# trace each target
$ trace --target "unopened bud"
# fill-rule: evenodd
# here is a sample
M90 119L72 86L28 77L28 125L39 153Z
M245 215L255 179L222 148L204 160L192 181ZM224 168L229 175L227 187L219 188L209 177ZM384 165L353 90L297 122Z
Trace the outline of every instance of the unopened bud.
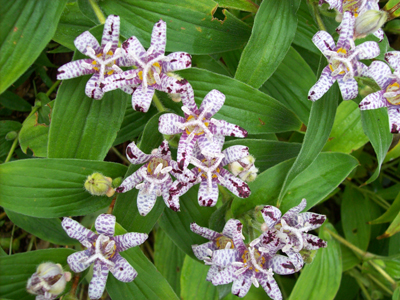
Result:
M362 38L368 35L369 34L373 33L382 27L387 20L388 16L387 12L379 10L368 10L356 18L355 27L355 37L358 38Z
M308 250L302 249L300 252L301 255L305 263L310 264L312 263L317 251L315 250Z
M67 282L71 279L71 272L64 272L62 266L59 264L55 264L51 262L47 262L39 265L35 273L31 277L28 281L26 288L29 293L40 296L44 296L45 299L55 299L57 295L61 294L64 290Z
M110 197L114 195L115 191L112 187L112 180L110 177L106 177L100 173L94 173L90 175L89 175L86 180L84 186L87 191L92 195L101 196L106 195Z
M170 93L168 94L172 101L176 102L180 102L182 101L181 96L179 93Z
M115 188L119 187L122 183L123 179L122 177L118 177L112 180L112 187Z
M247 182L251 182L254 181L257 176L258 170L254 165L255 161L255 158L251 155L249 155L237 161L230 163L228 167L230 171L231 171L233 175L238 176L243 180Z
M17 138L18 134L16 131L11 131L7 133L5 137L5 138L7 141L14 140Z

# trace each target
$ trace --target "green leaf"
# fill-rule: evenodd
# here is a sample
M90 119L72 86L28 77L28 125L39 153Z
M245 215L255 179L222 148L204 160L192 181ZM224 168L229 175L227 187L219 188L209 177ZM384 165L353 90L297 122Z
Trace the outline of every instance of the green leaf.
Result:
M393 294L392 299L393 300L400 300L400 287L397 287Z
M209 71L223 75L227 76L231 75L226 66L219 59L219 54L214 56L208 55L193 55L192 58L192 67L209 70ZM216 56L218 56L218 57L213 57Z
M38 237L43 240L49 241L51 243L59 245L73 245L80 243L75 239L70 238L62 227L60 219L56 218L37 218L19 214L9 210L5 210L9 219L17 226L30 233Z
M0 296L5 298L23 300L34 299L35 296L27 293L26 288L27 281L36 270L37 266L41 263L48 261L61 264L64 268L67 267L67 257L75 252L71 249L61 249L49 249L33 251L6 256L0 256Z
M165 207L164 201L159 196L155 205L148 215L144 217L140 215L137 206L137 200L138 190L135 188L127 192L119 195L118 195L113 212L119 223L130 231L144 232L148 233L151 231ZM158 131L158 120L162 113L158 113L151 118L145 127L141 141L137 146L145 153L150 153L153 149L158 148L163 140L163 136ZM124 179L138 170L142 166L138 165L130 165Z
M280 204L284 198L294 179L300 175L305 170L309 167L318 156L326 142L332 129L336 111L338 98L338 87L335 83L328 92L320 99L312 104L311 112L307 130L305 135L303 144L299 154L291 169L289 171L283 183L281 191L278 198L278 204Z
M393 221L397 215L400 210L400 193L399 193L396 198L391 205L387 211L382 215L378 218L368 223L371 224L377 224L389 222Z
M235 17L227 10L223 11L225 18L223 21L213 17L213 14L218 6L213 0L160 0L154 1L150 0L144 1L126 0L120 1L106 0L98 3L107 15L112 14L119 15L124 22L121 22L121 35L125 37L136 36L144 47L149 47L151 32L155 23L162 19L167 23L167 41L166 52L184 51L193 54L208 54L222 52L242 48L247 41L250 35L250 27L246 24Z
M339 246L341 247L342 261L342 271L344 272L349 270L353 268L361 262L361 259L358 258L354 253L354 252L347 247L342 244Z
M214 2L217 2L219 7L230 8L244 11L256 13L259 7L258 5L251 1L245 0L218 0Z
M306 210L307 210L319 203L337 187L358 164L357 160L350 155L339 153L321 153L317 158L302 174L293 181L284 199L280 208L284 212L299 204L302 198L307 198L307 203ZM271 168L265 171L258 176L254 182L248 183L252 192L249 198L245 199L235 198L232 204L232 214L237 217L258 205L275 205L283 181L288 171L294 163L294 159L290 159Z
M1 157L7 154L11 148L12 144L13 144L13 140L6 140L6 138L5 138L8 133L13 131L18 133L20 131L22 124L16 121L10 121L6 120L8 121L0 121L0 157Z
M320 56L320 52L317 48L312 41L312 38L318 30L318 28L313 18L310 14L306 1L301 1L300 7L297 12L298 20L298 24L296 34L294 38L293 43L294 44L301 47L306 49Z
M26 0L18 0L14 1L2 1L0 8L0 51L1 55L0 60L0 73L2 76L0 83L0 94L4 92L10 85L22 75L37 58L53 36L58 22L67 0L54 1L50 0L42 0L38 1Z
M224 149L234 145L243 145L249 147L250 154L254 156L256 160L255 165L259 170L259 173L284 161L297 156L301 148L301 144L297 143L292 143L269 140L253 139L238 139L225 142Z
M398 212L398 213L394 219L391 223L389 227L385 232L384 234L378 237L378 239L386 238L390 237L399 232L400 232L400 212Z
M319 237L325 240L328 244L327 248L322 248L318 250L313 262L310 265L306 265L303 269L300 276L297 281L294 288L291 293L290 300L305 300L320 300L322 295L324 300L330 300L334 299L340 285L342 274L342 268L340 246L338 242L332 237L329 234L325 229L326 228L334 232L337 232L329 222L321 227Z
M330 137L324 147L322 151L333 151L346 153L350 153L359 148L368 142L368 139L365 135L362 130L361 118L360 111L357 104L352 101L343 101L339 106L337 110L335 119Z
M369 178L365 184L368 184L376 180L379 174L382 163L386 155L392 141L392 135L390 132L387 108L380 108L378 109L361 111L361 116L362 124L364 132L369 139L374 149L377 156L378 165L373 175Z
M187 300L207 299L208 300L218 300L218 295L217 288L210 282L205 280L210 266L205 265L203 262L199 262L195 260L188 256L186 256L184 261L181 278L181 298Z
M385 158L383 162L384 163L391 161L399 157L400 157L400 140L394 147L390 149Z
M197 196L199 184L190 189L187 193L180 197L180 212L176 212L170 209L165 209L159 220L159 224L169 237L173 240L176 245L188 255L195 259L191 246L195 244L201 244L207 242L207 240L199 235L194 233L190 229L190 224L194 222L203 227L208 227L208 221L211 215L217 209L214 207L203 207L198 204Z
M83 186L87 176L95 172L99 172L106 176L113 178L121 176L126 172L126 167L122 165L108 162L101 162L71 159L30 159L28 160L20 160L0 165L0 205L9 210L22 214L35 217L48 218L83 215L93 212L105 207L110 204L111 199L105 196L92 196L85 190Z
M295 113L303 123L307 125L309 118L312 102L307 99L309 89L315 84L316 80L314 72L296 50L292 47L290 47L289 51L273 75L263 85L260 90L270 95L279 101Z
M288 0L284 1L263 1L260 6L255 18L251 36L242 54L235 76L235 78L258 89L274 72L284 58L289 49L295 35L297 24L297 19L296 12L300 3L300 0Z
M156 267L160 272L167 280L177 294L180 295L181 285L180 281L181 279L182 268L185 256L186 256L173 242L160 227L156 232L154 247L154 263Z
M12 110L20 111L25 112L30 111L32 107L31 106L27 101L20 97L16 94L8 90L6 91L0 95L0 104L3 106Z
M212 89L216 89L225 94L226 98L224 105L215 116L216 119L223 119L227 121L240 126L247 130L249 134L271 133L282 132L300 129L301 123L294 113L289 110L275 99L237 80L201 69L191 68L192 69L183 70L179 72L181 76L189 81L193 88L195 93L195 97L198 104Z
M354 187L347 185L344 193L341 208L341 217L344 234L348 241L364 251L367 250L370 239L371 231L371 226L366 223L372 218L370 212L371 208L369 204L370 200Z
M124 300L129 299L142 300L146 300L150 299L155 300L178 300L178 297L166 280L142 252L139 247L134 247L120 253L133 267L138 273L138 275L134 281L126 283L118 280L112 275L108 277L106 288L110 296L114 300ZM126 234L126 230L117 224L116 227L116 235Z

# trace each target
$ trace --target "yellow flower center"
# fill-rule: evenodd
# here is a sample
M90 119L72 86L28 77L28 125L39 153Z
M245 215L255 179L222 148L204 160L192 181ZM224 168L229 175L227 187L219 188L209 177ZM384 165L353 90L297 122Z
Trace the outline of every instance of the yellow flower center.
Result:
M149 175L154 175L155 175L156 177L163 176L165 175L161 173L155 174L154 173L154 171L161 162L162 166L162 170L163 169L168 166L168 162L165 160L161 158L159 158L155 157L157 158L153 158L149 163L147 167L147 171Z
M202 130L202 128L198 126L194 125L195 126L190 126L186 127L186 132L189 136L192 132L196 135L200 135L204 134L204 130ZM195 118L191 115L187 118L186 122L188 122L193 121L191 120ZM204 124L207 128L209 126L209 122L205 122ZM203 122L205 119L206 118L203 118Z
M400 88L399 83L395 82L387 87L386 91L387 93L392 92L399 92ZM391 103L393 105L400 105L400 94L397 95L393 97L386 97L386 98L390 104Z
M113 53L113 51L109 50L111 51L108 51L104 58L104 60L106 60L111 57L112 57ZM114 72L114 70L110 69L112 70L105 71L104 75L112 75ZM115 61L113 61L106 65L106 67L112 68L112 67L115 63ZM104 55L102 53L98 53L100 54L95 55L100 58L101 57ZM97 67L93 67L94 70L98 71L101 70ZM94 60L92 63L92 65L97 65L97 62Z
M358 13L357 12L359 8L358 5L359 0L344 0L343 3L343 12L348 11L353 12L354 16L355 17L357 18L358 17Z
M334 59L336 58L332 58L332 63L330 64L329 65L330 70L333 72L343 63L339 60ZM347 51L345 49L341 48L340 47L337 51L337 52L339 55L341 57L347 54ZM345 74L345 71L342 71L338 74ZM346 66L347 71L349 71L349 70Z
M242 256L242 261L245 265L244 267L250 266L248 267L250 268L248 269L253 270L254 267L255 272L259 272L259 270L252 265L254 264L251 264L251 258L250 254L248 250L245 250L243 255ZM261 256L261 254L258 250L254 249L254 257L256 262L260 267L264 267L264 266L266 262L265 257Z
M209 167L213 165L215 161L215 159L209 160L208 160L204 158L202 161L206 167ZM214 172L220 173L220 168L216 168ZM218 176L216 174L212 174L212 178L217 178ZM207 176L204 172L201 176L205 178L207 178ZM201 170L199 167L199 172L201 172Z
M155 73L160 74L162 70L162 69L161 65L157 62L155 63L154 63L147 73L147 84L150 85L154 85L156 82L156 80L154 76L154 72L157 72ZM143 71L139 71L138 74L139 78L143 81Z
M225 249L226 246L229 241L231 244L231 245L230 249L234 249L234 247L232 239L229 238L225 236L221 236L216 239L216 244L219 249Z

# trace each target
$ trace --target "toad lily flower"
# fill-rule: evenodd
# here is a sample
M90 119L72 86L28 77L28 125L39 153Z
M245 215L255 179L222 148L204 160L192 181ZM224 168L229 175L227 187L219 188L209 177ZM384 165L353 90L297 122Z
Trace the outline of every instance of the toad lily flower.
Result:
M104 79L114 73L123 73L119 66L127 66L128 62L124 57L125 53L118 47L120 24L120 20L119 16L111 15L107 19L104 28L101 46L93 35L88 31L84 32L75 39L74 43L77 49L84 54L90 57L90 59L84 59L70 62L62 66L58 69L57 79L61 80L73 78L89 74L94 74L87 83L85 92L87 96L98 100L102 98L104 94L102 88L104 85Z
M314 43L327 59L329 64L324 68L318 81L309 91L308 99L314 101L320 99L332 85L337 80L344 100L354 99L358 94L358 86L354 76L367 76L368 68L362 63L357 60L370 59L379 55L380 51L378 44L375 42L365 42L355 47L353 39L354 18L350 12L345 12L339 39L336 47L332 37L326 31L320 31L316 33L312 39Z
M182 133L179 143L177 157L177 161L179 166L182 170L187 167L191 159L193 150L197 142L200 149L215 154L219 153L218 140L215 135L242 137L247 137L247 131L240 127L222 120L217 120L212 117L220 110L224 103L226 96L217 90L213 90L207 94L201 104L199 110L194 100L194 93L192 87L188 85L187 93L182 94L183 111L186 118L171 113L163 114L159 120L159 131L163 134L171 135L175 134Z
M141 244L148 238L148 235L143 233L129 233L114 237L115 216L107 214L102 214L95 220L95 226L97 234L86 228L77 222L69 218L64 218L61 225L70 237L78 240L84 246L88 248L86 250L74 253L67 258L68 263L72 271L77 273L86 270L94 261L93 276L89 286L89 295L90 299L98 299L102 296L106 283L109 271L113 274L115 278L123 282L130 282L134 280L137 274L133 267L118 253Z
M374 79L381 89L380 91L370 94L362 100L359 106L361 110L375 109L387 106L388 110L390 129L392 133L399 133L400 129L400 52L394 51L386 53L385 58L395 70L393 74L388 66L384 63L379 61L375 61L370 65L369 70L370 75Z
M137 202L139 213L143 216L147 215L154 206L157 196L162 196L166 204L173 209L176 207L170 206L168 201L169 197L169 190L172 185L172 180L169 174L170 173L179 180L186 182L190 180L195 180L195 175L189 170L181 171L177 166L176 162L172 161L171 154L167 141L163 141L158 149L154 149L150 155L143 153L133 142L129 144L126 151L127 157L132 164L140 164L147 163L134 173L125 179L115 191L120 193L129 191L135 187L140 190L138 195Z
M126 86L130 86L135 89L132 98L132 106L136 111L147 112L150 106L155 90L159 90L168 93L183 93L186 89L187 81L172 73L171 72L191 67L191 56L184 52L174 52L165 57L166 37L166 23L160 19L153 28L150 48L146 51L137 38L133 36L123 43L122 46L131 65L135 65L137 69L125 71L125 72L111 76L105 80L104 91L112 90Z
M175 181L169 191L170 195L168 202L169 206L179 207L179 197L186 193L192 186L200 182L200 187L198 193L198 201L200 206L215 206L219 196L218 184L224 186L237 196L243 198L249 197L251 191L246 183L234 176L223 167L229 164L230 162L238 160L248 155L248 147L237 145L228 148L216 155L210 155L203 151L200 155L200 151L197 147L196 153L191 159L191 163L196 167L191 170L196 176L197 180L184 183L185 182ZM220 140L218 149L221 149L225 138L221 136L215 136Z

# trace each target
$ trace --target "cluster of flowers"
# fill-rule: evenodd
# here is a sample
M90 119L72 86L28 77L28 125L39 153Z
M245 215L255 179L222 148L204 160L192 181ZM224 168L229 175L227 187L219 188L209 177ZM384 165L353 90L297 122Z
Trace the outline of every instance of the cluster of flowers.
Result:
M304 198L300 204L286 212L283 216L278 208L271 206L264 206L261 212L265 223L263 227L264 231L261 236L247 244L243 243L244 237L242 233L242 224L239 220L230 219L226 224L221 234L207 228L201 227L194 223L190 224L192 231L206 238L211 241L201 245L192 245L193 251L196 257L211 266L206 279L216 285L223 285L233 282L232 293L243 298L249 290L252 284L256 287L262 286L272 300L282 300L282 294L273 276L274 274L287 275L297 272L304 266L304 258L309 256L310 251L324 247L328 244L316 236L306 233L321 226L325 220L325 216L309 212L299 213L307 206ZM286 255L277 254L279 250Z
M368 17L370 11L379 11L379 7L376 1L362 1L358 0L350 1L327 0L322 2L328 2L331 8L336 8L343 16L342 22L338 28L340 32L339 38L336 45L331 35L324 31L317 32L312 39L314 43L327 59L329 64L322 71L320 78L314 86L310 89L308 97L310 100L315 101L321 98L333 84L337 80L344 101L356 98L358 94L358 85L354 77L360 76L369 77L375 80L382 90L366 97L360 104L360 110L373 109L384 107L388 107L390 129L392 133L398 133L400 129L400 110L398 106L400 103L400 90L399 86L400 80L399 73L400 67L399 52L389 52L385 54L385 58L395 71L393 75L388 66L384 63L379 61L375 61L368 67L359 60L376 58L380 53L380 49L376 42L365 42L355 47L354 39L365 36L362 25L357 26L357 21L362 18L361 25L366 22L364 16ZM380 39L383 40L383 31L374 27L371 31Z

